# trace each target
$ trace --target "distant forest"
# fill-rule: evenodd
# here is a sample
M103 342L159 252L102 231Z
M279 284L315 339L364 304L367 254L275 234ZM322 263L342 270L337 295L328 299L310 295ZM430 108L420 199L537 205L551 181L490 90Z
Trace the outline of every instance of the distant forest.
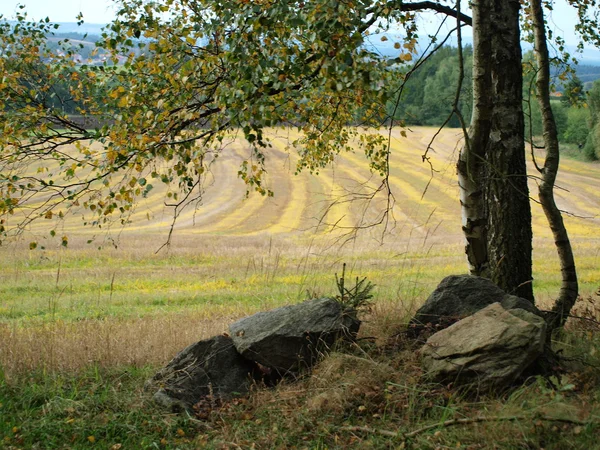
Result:
M399 124L419 126L440 126L445 123L448 127L460 127L459 118L452 111L459 76L458 49L446 45L427 58L414 70L415 63L409 64L390 59L389 99L381 118L383 123L392 118ZM578 147L586 159L596 159L600 152L600 66L577 65L574 74L561 77L561 68L554 68L553 75L555 82L556 98L552 101L561 142ZM78 33L55 33L48 41L49 48L57 52L68 49L81 65L102 64L103 53L96 51L95 43L101 38L97 35L84 36ZM534 73L526 73L524 83L524 97L535 101L523 103L526 115L527 136L537 136L541 134L541 119L536 100L526 92ZM76 116L79 109L77 104L69 100L68 92L74 87L66 85L55 87L54 92L60 94L48 99L49 106L61 109L64 113ZM469 70L465 70L458 107L466 123L470 121L472 102L472 77ZM463 51L464 67L472 66L472 47L466 46ZM357 123L362 119L357 116Z
M591 88L591 84L596 80L600 79L600 66L584 65L579 65L575 67L577 76L584 84L587 89Z
M392 68L390 97L386 109L387 117L393 118L396 122L408 125L439 126L445 123L451 127L460 127L460 120L452 111L459 79L460 67L458 61L458 49L451 47L442 47L415 70L413 65L404 65ZM561 144L568 144L577 149L584 159L596 160L600 154L600 67L592 66L576 66L574 74L566 73L560 68L554 68L553 77L556 93L552 103ZM534 75L533 71L524 70L524 105L526 128L526 136L533 137L542 135L541 116L537 101L530 91ZM465 70L458 107L467 125L470 121L472 100L472 76L470 70ZM463 53L464 67L470 67L472 63L472 47L465 47ZM524 61L532 60L531 52L525 55Z

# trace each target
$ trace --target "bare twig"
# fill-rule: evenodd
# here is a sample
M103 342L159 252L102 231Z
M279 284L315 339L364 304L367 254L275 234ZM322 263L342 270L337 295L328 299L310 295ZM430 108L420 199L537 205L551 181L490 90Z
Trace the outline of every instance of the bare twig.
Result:
M337 428L343 431L377 434L384 436L396 438L400 438L404 440L411 438L430 430L443 427L448 427L458 425L462 425L485 422L515 421L520 420L538 420L554 422L561 422L576 425L586 425L599 422L595 421L584 421L576 419L538 415L529 416L525 415L516 415L514 416L483 416L468 418L452 419L437 423L428 425L406 433L392 431L388 430L359 426L347 426Z

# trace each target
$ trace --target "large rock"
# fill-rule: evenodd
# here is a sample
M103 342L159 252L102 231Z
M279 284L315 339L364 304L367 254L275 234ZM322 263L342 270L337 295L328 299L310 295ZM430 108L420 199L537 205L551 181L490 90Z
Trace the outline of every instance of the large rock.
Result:
M413 335L418 335L425 330L438 331L494 303L501 303L505 309L523 309L541 317L541 314L533 304L527 300L507 294L488 279L469 275L452 275L443 279L409 323L409 332Z
M423 367L432 379L443 382L452 382L459 385L474 383L481 390L502 389L513 383L544 351L546 324L543 318L523 309L505 310L501 304L495 303L431 336L421 350Z
M175 411L192 408L195 404L205 397L211 395L218 399L226 399L234 395L247 393L252 383L251 374L255 367L253 363L245 359L236 350L230 337L223 336L217 336L210 339L201 341L191 345L184 349L151 379L146 384L147 389L158 389L154 396L154 400L162 406Z
M261 312L233 323L229 328L234 343L238 351L246 358L273 369L281 374L292 373L312 366L319 355L328 350L339 337L355 336L361 323L353 313L344 309L340 303L332 299L324 298L284 307L265 312Z

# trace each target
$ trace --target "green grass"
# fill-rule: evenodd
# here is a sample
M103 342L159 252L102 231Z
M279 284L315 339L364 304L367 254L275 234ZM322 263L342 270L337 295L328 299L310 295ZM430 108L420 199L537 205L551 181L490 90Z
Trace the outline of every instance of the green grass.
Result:
M24 448L118 449L133 448L147 449L244 448L271 449L282 448L406 448L423 449L446 448L512 448L595 449L600 428L600 374L597 369L581 364L560 379L554 379L555 389L542 379L532 379L516 390L502 395L471 398L423 379L413 352L397 347L381 348L364 342L361 348L346 349L344 353L335 353L320 363L311 375L295 383L284 383L274 390L257 389L248 397L209 410L200 410L196 416L168 414L155 408L142 386L156 368L151 367L89 368L76 374L61 374L36 371L16 380L7 380L0 374L0 447L9 449ZM562 338L568 353L589 365L599 363L600 340L597 331L593 339L584 338L574 329ZM444 426L443 422L455 419L474 419L482 416L494 419L511 418L506 420ZM407 439L401 436L430 425L434 426ZM381 435L380 430L400 433L397 437ZM585 349L587 354L577 353L572 349Z
M167 253L155 255L152 248L138 246L142 238L125 241L120 249L98 251L85 246L54 251L17 251L0 262L0 339L6 344L0 347L0 363L8 374L44 368L48 370L80 370L97 363L110 366L133 362L163 363L180 349L193 342L225 331L231 322L245 315L313 297L334 295L336 291L334 274L341 271L342 263L347 263L349 277L366 277L375 284L375 307L383 322L396 327L402 325L397 316L407 316L421 304L444 276L466 271L461 244L393 241L381 246L356 244L350 247L329 246L322 243L296 241L293 246L285 239L222 237L203 247L204 237L187 236ZM547 309L560 287L558 262L550 241L536 241L534 284L539 304ZM589 296L600 286L600 274L597 249L587 244L576 247L582 296ZM34 342L42 342L43 352L39 352Z
M453 249L445 249L427 255L414 252L397 256L388 249L363 253L358 257L342 253L332 252L306 256L295 248L291 251L275 248L271 256L258 254L255 250L248 252L236 251L233 255L205 257L192 251L184 257L180 255L154 257L150 254L141 259L124 251L120 260L101 253L92 256L88 251L48 254L41 262L33 252L0 265L3 281L0 290L2 301L3 321L19 318L44 317L51 319L76 320L99 314L124 318L150 314L182 311L191 308L222 307L242 304L242 309L298 301L306 297L306 290L328 296L334 287L334 272L341 270L342 261L348 262L349 269L357 275L367 276L379 285L379 298L388 299L420 295L422 290L433 286L460 258L453 255ZM432 258L440 262L439 269L424 272L424 268L430 265ZM415 284L407 281L420 278L423 288L415 288ZM221 252L228 252L226 245Z
M121 448L157 448L176 448L185 439L178 435L185 430L195 435L196 428L192 422L182 417L166 415L154 408L139 389L145 378L151 374L152 369L132 367L110 371L91 368L81 374L68 376L57 374L34 373L19 383L9 384L0 379L0 410L2 417L0 423L1 447L7 448ZM160 441L171 444L165 446Z
M341 270L341 262L347 262L352 276L366 276L377 285L376 295L380 302L422 301L441 279L448 274L464 272L465 266L460 247L455 245L428 250L404 252L386 247L353 255L348 252L326 251L307 256L299 252L276 248L271 255L260 255L255 251L246 253L239 251L232 255L206 257L192 252L185 257L180 255L155 257L151 253L146 260L124 253L121 259L99 253L80 251L49 254L40 262L37 252L29 252L22 259L15 258L0 264L2 283L0 287L0 323L38 319L76 321L91 317L110 317L129 318L194 310L213 312L237 309L240 313L302 300L307 294L330 295L334 290L334 273ZM558 263L550 247L541 247L534 267L535 289L542 301L556 294L560 284ZM588 294L596 289L600 282L599 259L593 246L588 250L576 247L582 294Z

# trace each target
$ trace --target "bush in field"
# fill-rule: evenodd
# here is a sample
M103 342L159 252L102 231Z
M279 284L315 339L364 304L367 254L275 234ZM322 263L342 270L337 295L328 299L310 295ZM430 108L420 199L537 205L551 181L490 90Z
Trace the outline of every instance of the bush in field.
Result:
M600 124L597 124L595 128L590 132L588 136L585 144L583 148L582 152L585 158L590 161L594 161L598 160L598 148L600 144Z
M570 107L567 112L567 126L563 136L564 142L573 144L582 145L585 143L590 132L589 122L590 118L590 110L586 108Z
M600 154L600 80L596 80L587 94L587 103L589 107L589 115L588 126L590 130L583 148L583 154L585 158L592 161L597 160Z

